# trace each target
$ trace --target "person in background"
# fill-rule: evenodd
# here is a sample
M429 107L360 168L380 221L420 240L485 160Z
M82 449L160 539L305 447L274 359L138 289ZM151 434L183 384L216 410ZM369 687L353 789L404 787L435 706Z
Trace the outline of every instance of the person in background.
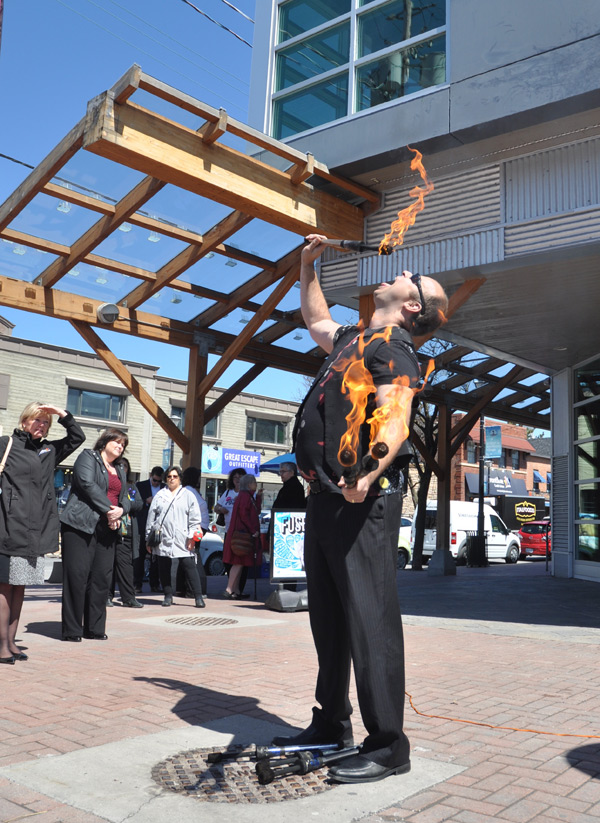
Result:
M225 540L230 526L231 516L236 499L239 493L240 483L241 478L246 475L246 470L238 466L229 473L226 490L221 496L214 507L214 511L219 515L223 515L225 519ZM247 568L244 567L239 583L239 597L243 591L247 578ZM230 563L224 562L225 570L229 578L231 567Z
M71 490L66 506L60 516L62 540L63 580L62 613L62 637L63 641L80 642L82 637L88 639L105 640L106 606L113 571L115 550L122 516L129 512L128 484L121 458L128 443L127 433L117 428L110 428L101 433L93 449L86 449L78 457L74 466Z
M133 573L133 563L139 552L139 534L136 516L143 506L143 502L135 485L130 479L130 464L126 458L121 457L121 463L124 467L127 479L127 495L131 506L128 514L123 515L118 533L112 579L107 606L112 607L116 584L118 585L122 606L132 608L143 608L143 604L138 601L135 596Z
M152 552L158 556L159 572L164 594L163 606L172 606L178 565L182 565L188 582L194 593L196 608L205 608L205 603L202 596L201 584L196 563L195 551L196 541L201 535L201 519L199 507L195 496L189 489L182 486L182 470L176 466L167 468L166 477L167 486L156 494L150 507L146 527L146 541L152 528L160 529L160 544L154 547Z
M9 664L27 660L28 656L16 646L16 634L22 607L26 585L40 585L44 584L45 554L55 552L58 548L59 523L53 483L55 467L77 449L85 440L85 435L70 413L56 406L38 401L28 404L21 414L18 426L11 435L0 438L0 464L6 458L2 473L0 503L0 663ZM53 415L57 415L59 423L66 429L66 436L59 440L46 440L53 421Z
M223 554L224 562L231 565L227 586L223 596L227 599L240 599L240 593L239 584L243 568L253 567L258 568L262 561L259 538L260 538L259 506L254 497L257 489L257 481L255 476L246 474L241 478L239 486L239 493L236 499L230 521L230 526L226 535ZM235 554L232 548L233 535L239 531L250 535L254 543L254 551L243 555Z
M151 549L147 548L145 537L147 517L150 506L155 495L165 485L163 479L164 471L161 466L154 466L151 471L149 479L137 483L138 492L143 504L137 515L137 521L139 536L139 549L138 554L134 561L134 581L135 593L141 593L144 579L146 558L150 558L149 584L152 592L160 592L160 585L157 560L151 553Z
M210 521L207 502L202 495L199 490L201 475L200 469L196 467L188 467L183 471L182 480L182 485L195 495L200 511L202 537L208 530L210 525ZM207 595L207 582L205 570L200 558L200 541L197 541L195 550L196 556L196 562L201 583L202 593L205 598ZM185 584L181 577L182 569L178 569L177 585L178 591L184 590Z

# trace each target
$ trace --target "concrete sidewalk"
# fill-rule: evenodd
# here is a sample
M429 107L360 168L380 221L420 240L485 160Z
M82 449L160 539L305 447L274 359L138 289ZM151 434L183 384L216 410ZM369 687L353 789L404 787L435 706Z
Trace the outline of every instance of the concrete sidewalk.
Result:
M412 823L508 821L596 821L600 816L600 673L598 655L600 636L599 585L554 579L545 573L543 561L516 565L495 564L486 569L459 568L456 578L428 577L426 572L399 571L398 584L405 619L407 684L414 708L407 703L406 726L413 748L413 772L367 786L334 786L309 797L279 802L211 803L170 791L151 778L155 765L181 752L233 743L266 743L286 726L303 727L309 719L314 693L315 659L306 612L288 614L269 611L262 605L273 588L265 580L258 581L258 602L220 600L225 578L209 578L209 597L205 611L193 609L191 600L178 600L172 609L161 609L159 595L142 594L143 611L114 607L108 615L108 642L60 643L60 586L29 589L18 637L30 660L0 668L0 822L34 819L40 823L155 822L169 817L213 821L301 821L325 814L331 822L408 820ZM356 714L356 738L364 733Z

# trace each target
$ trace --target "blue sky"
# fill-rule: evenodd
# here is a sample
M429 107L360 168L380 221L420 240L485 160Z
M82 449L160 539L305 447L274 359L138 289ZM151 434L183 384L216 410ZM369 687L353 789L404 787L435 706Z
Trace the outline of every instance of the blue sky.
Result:
M0 61L1 154L30 165L38 164L84 114L88 100L110 87L135 62L146 72L214 106L225 108L231 116L246 123L252 48L229 32L207 19L182 0L4 0L4 15ZM119 358L158 365L162 374L182 379L187 377L187 351L105 331L101 334ZM0 313L15 324L14 335L84 350L88 347L68 323L1 307ZM242 15L254 18L254 0L235 0L236 11L224 0L199 0L194 5L251 44L253 39L253 23ZM254 392L297 400L302 394L302 378L269 369L248 388ZM4 201L30 171L26 167L0 157L0 202ZM249 367L245 364L234 364L218 382L227 386ZM257 253L269 257L260 247L261 232L257 232ZM298 290L290 296L297 302Z

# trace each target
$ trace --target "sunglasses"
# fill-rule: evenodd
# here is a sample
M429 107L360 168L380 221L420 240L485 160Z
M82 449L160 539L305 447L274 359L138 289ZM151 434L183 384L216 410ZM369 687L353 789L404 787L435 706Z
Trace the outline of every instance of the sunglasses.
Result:
M425 312L426 306L421 284L421 275L417 273L411 275L410 280L417 288L421 305L421 309L419 314L423 314Z
M173 474L167 475L167 480L170 479L179 479L179 475L175 473L176 474Z

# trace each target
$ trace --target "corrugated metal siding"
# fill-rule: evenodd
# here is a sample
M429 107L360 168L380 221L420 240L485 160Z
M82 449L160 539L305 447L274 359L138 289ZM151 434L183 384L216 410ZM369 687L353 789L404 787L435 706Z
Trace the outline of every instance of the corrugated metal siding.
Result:
M561 455L552 458L552 548L552 552L568 552L569 540L569 528L568 505L569 492L568 483L568 455Z
M511 227L507 225L505 229L505 254L507 258L513 256L556 248L583 244L600 240L600 209L559 217L535 221L518 226Z
M500 181L500 168L497 165L434 181L435 190L425 197L425 208L417 217L414 226L408 230L405 241L411 245L436 237L452 234L459 234L474 229L499 223L501 218ZM408 194L415 184L421 184L417 178L412 185L393 192L386 193L384 207L367 219L366 229L367 243L377 244L390 229L391 223L397 219L398 212L415 201Z
M381 256L375 255L362 258L360 262L358 280L359 286L368 286L391 280L400 272L405 269L425 275L432 275L443 271L483 265L503 260L503 230L499 228L441 240L419 246L403 247L389 256Z
M505 186L505 214L506 224L538 217L567 212L600 204L600 137L583 142L556 148L508 161L504 164Z
M338 260L328 263L322 263L320 279L322 289L326 293L331 290L350 289L356 293L358 270L358 259L354 256L341 256Z

